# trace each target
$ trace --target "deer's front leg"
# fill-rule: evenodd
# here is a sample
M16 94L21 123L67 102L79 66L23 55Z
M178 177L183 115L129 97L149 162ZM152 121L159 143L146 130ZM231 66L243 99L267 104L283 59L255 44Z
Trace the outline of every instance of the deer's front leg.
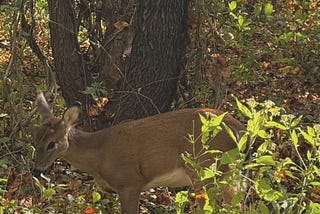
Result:
M138 187L125 187L125 188L120 190L119 192L119 196L121 205L121 213L124 214L138 214L139 208L139 206L140 190L136 188Z

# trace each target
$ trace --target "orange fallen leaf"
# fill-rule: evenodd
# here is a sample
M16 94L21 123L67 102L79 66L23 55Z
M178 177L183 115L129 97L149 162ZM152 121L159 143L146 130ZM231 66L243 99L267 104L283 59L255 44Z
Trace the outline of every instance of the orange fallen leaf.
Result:
M93 208L92 207L88 207L84 212L84 214L94 214L95 212Z
M207 194L205 193L207 192L200 192L196 194L195 197L195 198L199 200L200 199L205 199Z

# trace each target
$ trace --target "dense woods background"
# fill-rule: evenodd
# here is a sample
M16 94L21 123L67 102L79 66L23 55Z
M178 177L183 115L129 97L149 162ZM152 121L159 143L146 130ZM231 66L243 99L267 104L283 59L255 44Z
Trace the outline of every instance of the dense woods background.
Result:
M117 199L108 193L101 193L94 186L90 177L82 173L70 171L64 162L58 160L46 177L39 181L32 178L30 171L33 153L32 141L34 126L40 121L36 114L35 96L41 89L50 100L54 111L58 116L66 107L80 100L83 110L81 128L88 130L97 130L126 120L139 118L175 109L202 106L217 108L231 112L246 124L246 119L239 114L234 96L249 106L253 99L259 102L270 100L295 116L303 115L301 123L305 127L319 122L320 64L320 2L316 0L289 0L259 1L243 0L236 1L206 0L162 0L149 1L139 0L99 1L45 0L29 1L1 0L0 5L0 131L0 213L29 212L63 212L68 209L72 213L118 213L119 207ZM145 192L142 198L142 212L151 213L174 209L171 195L167 191ZM320 209L320 184L314 184L303 193L306 198L300 205L305 213L310 204ZM291 184L300 183L283 176L286 181L284 186L290 192ZM313 166L313 170L318 170L320 157L316 151L317 161ZM275 213L275 205L266 202L270 212ZM320 178L317 171L314 179ZM193 209L187 207L186 212Z

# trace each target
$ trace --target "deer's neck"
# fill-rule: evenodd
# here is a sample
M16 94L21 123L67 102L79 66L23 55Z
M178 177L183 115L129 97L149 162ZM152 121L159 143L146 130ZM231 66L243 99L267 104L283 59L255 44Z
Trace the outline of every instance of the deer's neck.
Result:
M98 154L102 147L101 143L106 142L104 141L98 140L99 136L99 132L95 132L91 133L81 131L77 129L71 129L68 135L69 147L66 152L62 157L75 168L81 171L86 172L90 174L94 174L98 166L100 161L97 160Z

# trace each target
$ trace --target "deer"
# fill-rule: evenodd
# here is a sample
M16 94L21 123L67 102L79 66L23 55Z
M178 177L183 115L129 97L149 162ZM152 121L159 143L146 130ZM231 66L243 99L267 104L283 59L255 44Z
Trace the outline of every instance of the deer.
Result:
M74 168L87 173L93 177L98 187L105 191L110 191L118 193L121 206L121 214L135 214L139 212L139 200L141 192L158 186L171 187L182 187L192 185L197 176L195 172L187 166L181 156L186 152L192 152L193 147L186 137L191 133L197 136L201 136L201 122L198 114L208 114L221 115L223 111L207 108L194 108L177 110L131 121L125 122L94 132L86 132L76 128L77 123L80 113L80 106L76 105L67 108L61 118L55 117L50 110L48 103L42 92L37 95L38 104L37 109L41 119L41 125L36 128L34 141L35 153L33 175L38 176L52 165L56 159L62 158ZM225 152L233 149L238 146L223 127L222 129L210 143L210 148ZM226 125L239 137L245 128L243 124L229 114L222 119ZM209 162L214 163L215 157L210 155ZM224 171L229 170L225 167Z

